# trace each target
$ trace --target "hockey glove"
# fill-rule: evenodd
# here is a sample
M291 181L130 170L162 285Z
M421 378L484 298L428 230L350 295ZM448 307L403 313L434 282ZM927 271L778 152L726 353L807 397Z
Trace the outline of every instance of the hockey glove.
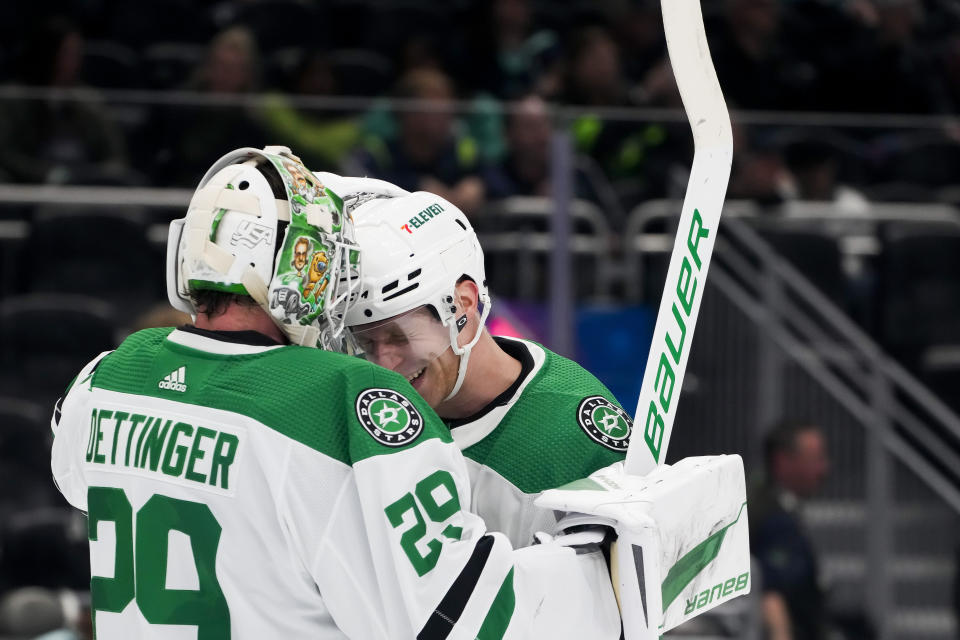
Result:
M535 502L539 507L569 512L557 525L563 532L591 526L610 526L616 531L617 541L611 546L610 573L618 601L626 640L656 640L662 633L734 597L747 594L750 588L750 563L743 461L736 455L685 458L674 465L664 465L645 477L625 475L621 462L597 471L592 476L543 493Z

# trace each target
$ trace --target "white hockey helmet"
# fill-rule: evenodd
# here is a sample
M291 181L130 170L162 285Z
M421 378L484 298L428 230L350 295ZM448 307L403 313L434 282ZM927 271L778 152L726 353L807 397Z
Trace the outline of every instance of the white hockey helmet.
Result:
M374 178L342 176L327 172L314 172L324 185L331 189L344 201L344 211L350 214L360 206L372 200L410 195L408 191L386 181Z
M352 219L343 213L343 203L339 196L324 186L286 147L267 147L262 150L243 148L227 153L209 169L193 195L185 218L171 222L167 254L167 295L173 307L197 316L191 293L205 289L250 296L262 307L294 344L332 349L340 348L346 312L359 287L359 252L354 239Z
M347 311L346 324L350 327L384 321L425 305L432 307L449 333L450 346L460 358L459 378L447 399L453 397L462 385L471 349L480 338L491 304L486 284L483 253L476 235L465 214L447 200L425 191L396 197L373 199L353 209L356 239L364 253L360 292L355 304ZM478 287L481 315L478 330L465 345L459 345L458 336L468 319L457 313L455 298L456 284L464 277L472 279Z

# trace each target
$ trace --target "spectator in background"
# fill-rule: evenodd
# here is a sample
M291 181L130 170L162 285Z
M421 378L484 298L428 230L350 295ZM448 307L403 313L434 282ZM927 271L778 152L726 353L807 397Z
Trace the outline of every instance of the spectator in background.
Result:
M547 97L555 96L561 87L561 52L559 39L553 31L537 27L533 19L533 11L529 0L495 0L489 3L477 3L477 9L484 13L473 23L473 32L469 35L467 50L461 53L465 61L457 75L472 90L494 96L500 99L511 100L531 92Z
M494 200L516 196L530 196L549 197L551 193L551 141L553 129L547 105L538 95L530 94L514 104L506 119L507 154L503 161L490 166L483 173L487 199ZM574 197L597 201L598 198L581 169L575 168Z
M453 101L454 93L451 81L443 72L428 67L410 71L398 82L396 98L430 101L429 108L399 111L396 115L397 129L395 139L386 139L376 136L369 136L354 160L357 166L350 168L352 172L385 180L409 191L429 191L447 199L469 215L475 215L485 200L484 184L479 175L480 165L475 141L471 137L457 135Z
M587 113L574 119L572 130L577 152L593 159L613 182L627 207L645 199L666 196L669 173L678 159L689 163L689 132L686 125L671 127L662 122L643 123L606 117L593 113ZM618 46L607 30L598 26L589 26L576 33L569 48L566 75L565 103L603 109L637 106L629 90L629 84L623 74ZM672 95L669 88L674 87L672 80L657 89L657 100L668 101Z
M256 119L242 106L213 107L209 106L189 107L177 105L164 111L156 145L162 149L158 162L164 182L177 185L189 185L216 159L214 149L249 147L260 147L267 143L267 135ZM251 31L241 26L234 26L223 31L212 39L204 59L184 86L185 90L222 95L237 95L260 91L260 59L258 46Z
M576 105L593 106L630 106L627 92L628 86L622 72L618 45L607 30L602 27L594 25L582 29L574 35L569 47L568 53L565 102Z
M610 27L618 44L623 72L628 81L635 86L643 85L647 76L652 70L663 62L667 54L660 5L657 0L606 0L602 3L606 22ZM637 102L646 102L642 98Z
M286 94L276 93L269 97L267 106L261 112L261 118L273 144L296 146L304 163L319 170L336 171L360 139L360 129L356 118L352 114L322 110L304 110L293 107ZM336 78L327 52L315 50L303 56L294 74L293 93L304 96L335 96L339 94Z
M81 90L68 98L32 100L4 100L0 106L0 170L15 182L62 183L94 179L97 174L114 172L125 166L125 150L122 134L107 115L97 92L82 85L83 35L76 26L61 16L53 16L33 27L25 42L18 60L16 78L20 84L61 89Z
M751 550L760 565L763 590L762 615L769 640L827 640L827 617L816 552L799 514L801 501L816 494L827 475L829 466L824 435L816 424L808 422L783 422L775 427L766 437L764 448L765 452L766 478L749 496Z
M948 92L947 96L950 105L949 109L952 114L960 113L960 34L955 34L948 38L942 47L940 65L942 71L944 82Z
M710 48L721 86L728 101L746 109L773 109L800 110L816 105L818 75L816 67L803 57L803 51L810 48L808 42L794 47L791 41L791 31L784 26L786 7L778 0L726 0L720 24L708 26L707 33L711 34Z
M749 129L734 122L732 131L734 147L730 181L727 194L729 199L743 199L754 200L763 205L778 205L793 197L796 191L793 178L778 148L768 140L767 132L757 127Z
M440 50L441 46L432 32L413 32L406 35L397 56L399 76L418 68L429 68L442 71L444 67L443 60L446 54Z
M206 57L186 85L187 90L214 93L233 94L257 91L260 86L260 69L259 50L253 33L243 26L234 26L219 33L211 42Z
M924 38L925 18L924 6L920 0L875 0L876 23L849 58L846 77L846 106L853 111L888 113L944 113L950 110L948 93L939 76L933 48L927 46Z
M550 146L552 129L546 104L537 96L529 95L516 104L516 109L507 115L506 135L507 139L507 155L503 162L484 170L484 180L488 199L493 200L515 196L550 196Z
M786 165L792 175L796 191L794 196L800 200L829 202L834 204L837 211L846 214L866 214L869 209L869 202L862 193L838 181L839 163L835 149L825 142L810 139L795 142L787 146L785 153Z

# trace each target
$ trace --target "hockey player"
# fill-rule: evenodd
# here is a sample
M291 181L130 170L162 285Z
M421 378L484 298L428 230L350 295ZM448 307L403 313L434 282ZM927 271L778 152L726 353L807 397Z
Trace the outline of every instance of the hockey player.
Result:
M337 195L327 189L284 148L242 149L223 156L202 179L184 219L172 223L166 276L172 304L195 315L195 326L139 331L83 368L53 414L52 468L60 490L72 505L89 513L93 623L100 640L191 636L203 640L283 638L617 638L621 628L606 566L555 542L515 551L501 533L487 533L482 520L467 511L471 500L467 467L448 430L401 376L359 359L308 347L338 344L344 315L357 294L351 224ZM326 253L324 294L307 297L304 249ZM309 201L285 163L293 163L314 188Z
M537 531L552 531L554 513L532 507L540 491L570 482L624 458L632 426L631 419L601 382L577 364L531 341L492 336L483 326L492 306L485 282L483 252L467 217L449 202L428 192L369 200L354 209L357 240L364 253L361 295L347 313L347 324L366 358L402 374L449 425L454 440L467 457L472 482L474 507L491 528L507 533L514 545L528 545Z

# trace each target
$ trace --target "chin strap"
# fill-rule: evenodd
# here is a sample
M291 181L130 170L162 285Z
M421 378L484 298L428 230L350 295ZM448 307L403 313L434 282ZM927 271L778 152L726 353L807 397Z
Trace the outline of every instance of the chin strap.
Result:
M487 317L488 317L491 305L489 298L482 300L483 308L476 333L472 340L467 344L462 347L458 345L458 335L463 325L455 319L449 326L451 346L454 352L460 356L457 379L453 388L443 401L445 402L453 398L460 390L464 381L467 370L469 359L472 349L479 340L484 330ZM460 316L464 321L466 316Z

